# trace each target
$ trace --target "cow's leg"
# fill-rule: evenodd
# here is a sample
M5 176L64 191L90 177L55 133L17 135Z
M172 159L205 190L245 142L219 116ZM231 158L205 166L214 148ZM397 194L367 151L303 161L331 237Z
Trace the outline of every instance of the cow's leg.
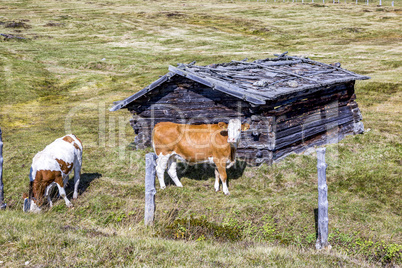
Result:
M60 196L64 199L67 207L73 207L73 205L68 199L66 195L65 189L64 188L64 184L62 176L57 176L55 180L57 186L59 191Z
M226 161L219 160L215 162L216 166L217 166L218 170L222 183L223 192L225 195L229 195L229 191L227 185L227 180L226 165Z
M215 183L214 187L216 192L218 192L220 187L219 182L220 177L219 172L217 168L215 168Z
M168 173L171 178L178 187L183 187L183 186L179 180L177 176L177 165L176 160L174 155L173 155L169 158L168 165Z
M64 187L66 187L68 183L69 179L69 175L68 175L66 176L65 176L64 180L63 178Z
M161 153L158 157L156 161L157 165L156 166L156 171L160 185L161 190L162 189L165 189L166 187L164 180L164 173L167 167L168 161L170 157L170 155L164 155Z
M74 188L73 199L76 199L78 196L78 189L80 181L81 169L81 165L77 164L75 164L74 167Z
M47 198L50 208L53 206L53 205L50 194L52 189L56 186L56 183L53 182L49 185L48 185L45 191L45 195Z

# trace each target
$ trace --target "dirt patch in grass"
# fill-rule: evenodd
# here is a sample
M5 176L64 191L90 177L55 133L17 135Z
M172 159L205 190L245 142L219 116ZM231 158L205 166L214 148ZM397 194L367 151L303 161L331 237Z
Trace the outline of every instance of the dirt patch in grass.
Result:
M61 27L65 26L65 23L49 22L44 25L46 27Z
M183 13L179 12L161 12L158 14L165 16L169 18L174 17L187 17L187 15Z
M5 25L5 28L22 28L27 29L32 27L28 24L26 22L30 20L24 20L22 21L15 21L7 22L3 25Z

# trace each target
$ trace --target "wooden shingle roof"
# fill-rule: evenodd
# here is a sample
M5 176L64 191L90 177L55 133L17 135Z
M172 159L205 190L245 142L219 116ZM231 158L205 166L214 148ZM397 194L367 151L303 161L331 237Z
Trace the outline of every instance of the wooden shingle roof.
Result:
M114 111L124 108L133 101L144 95L170 79L172 76L179 75L200 83L209 87L213 90L217 90L236 97L255 105L261 105L284 96L305 91L311 93L325 86L357 80L363 80L371 78L369 77L360 75L341 68L339 64L331 65L314 61L307 58L288 56L286 52L274 58L270 58L249 62L245 60L219 64L213 64L206 66L198 66L193 63L187 64L179 64L177 67L169 66L169 72L142 90L129 97L124 100L118 102L109 110Z

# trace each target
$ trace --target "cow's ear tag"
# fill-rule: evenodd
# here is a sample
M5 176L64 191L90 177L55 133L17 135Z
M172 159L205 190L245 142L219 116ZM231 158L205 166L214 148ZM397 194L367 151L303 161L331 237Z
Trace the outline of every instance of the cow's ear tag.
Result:
M28 212L30 209L30 207L31 203L29 198L25 198L24 201L23 210L24 212Z
M247 123L246 123L242 125L242 131L246 131L246 130L250 129L250 125Z
M218 125L219 127L223 129L227 129L228 124L227 124L223 122L219 122Z

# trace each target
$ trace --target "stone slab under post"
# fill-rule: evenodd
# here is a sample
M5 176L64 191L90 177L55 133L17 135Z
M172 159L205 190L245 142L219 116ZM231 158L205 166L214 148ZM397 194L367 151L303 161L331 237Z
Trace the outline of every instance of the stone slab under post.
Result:
M157 158L155 153L147 153L145 159L146 157L146 165L145 188L145 210L144 221L145 225L153 225L155 208L155 196L156 192L155 185L155 178L156 170L155 172L156 162L156 158Z
M316 249L318 250L326 248L326 249L330 249L331 247L328 242L328 198L327 200L328 188L326 182L326 170L327 166L325 162L325 154L326 148L318 148L317 151L317 160L318 182L318 214L317 227L318 234L316 244Z
M3 175L3 146L2 135L2 131L0 127L0 209L5 209L6 207L6 203L4 203L4 192Z

